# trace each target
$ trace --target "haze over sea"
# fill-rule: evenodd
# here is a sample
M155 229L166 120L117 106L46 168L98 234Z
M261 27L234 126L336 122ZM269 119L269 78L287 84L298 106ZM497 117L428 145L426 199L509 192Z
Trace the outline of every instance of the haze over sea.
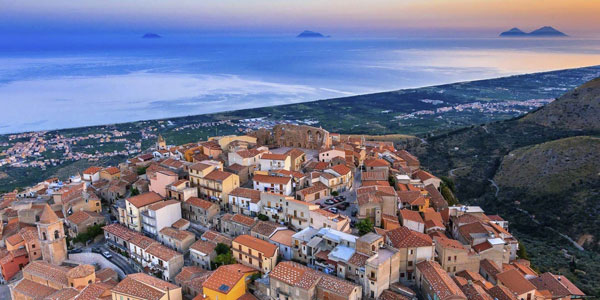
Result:
M142 39L139 35L44 36L0 36L0 100L3 107L0 114L0 133L6 133L74 127L199 114L298 102L430 85L600 64L600 40L569 38L558 39L450 38L354 38L301 39L293 37L224 37L193 35L165 35L159 39Z

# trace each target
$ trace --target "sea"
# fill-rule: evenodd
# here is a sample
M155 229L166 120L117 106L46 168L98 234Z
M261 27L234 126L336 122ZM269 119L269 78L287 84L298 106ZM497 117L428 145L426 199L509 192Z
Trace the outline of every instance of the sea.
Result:
M487 38L358 38L354 37L298 38L291 36L212 36L188 34L164 34L159 39L143 39L141 34L93 34L89 35L16 35L0 36L0 134L76 127L172 117L310 101L338 97L535 72L600 65L600 39L580 38L532 39L491 37Z

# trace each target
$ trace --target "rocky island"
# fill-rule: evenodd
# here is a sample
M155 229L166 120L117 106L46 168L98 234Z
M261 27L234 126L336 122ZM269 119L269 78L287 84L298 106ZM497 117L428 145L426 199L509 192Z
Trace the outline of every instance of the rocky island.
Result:
M325 36L322 34L321 33L307 30L304 31L298 35L297 34L297 38L323 38L328 37L330 36Z
M564 33L550 26L545 26L528 33L525 32L516 27L504 32L500 33L499 37L564 37L569 36Z
M161 36L155 33L147 33L143 35L142 38L147 39L154 39L161 38Z

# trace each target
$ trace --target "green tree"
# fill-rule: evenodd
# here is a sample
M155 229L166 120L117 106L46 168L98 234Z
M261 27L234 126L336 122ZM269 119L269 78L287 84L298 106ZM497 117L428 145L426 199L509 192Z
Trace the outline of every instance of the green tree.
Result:
M74 243L85 243L92 240L97 236L104 233L102 228L105 224L98 224L88 227L89 228L85 232L78 234L73 240Z
M263 214L258 214L257 218L262 221L267 221L269 220L268 216L267 216Z
M331 194L331 196L335 196L334 197L339 195L340 194L336 191L332 191Z
M441 193L442 195L450 206L456 205L460 203L459 202L457 198L454 195L451 189L452 188L450 188L442 182L441 187Z
M137 169L137 173L138 175L142 175L146 173L146 171L147 167L138 167Z
M389 181L390 186L395 187L396 185L396 178L392 175L390 174L388 178L388 183Z
M359 233L361 236L365 234L373 231L373 227L374 227L370 219L367 218L362 220L357 223L357 228L359 229Z
M216 247L215 246L215 251L217 254L218 255L223 254L227 254L225 253L230 252L230 247L227 245L222 243L218 243Z
M131 196L135 196L140 194L139 190L137 188L133 187L131 189Z
M519 257L519 258L528 260L530 259L525 247L520 241L518 244L517 256Z
M217 255L217 256L214 261L217 266L232 264L236 263L236 261L233 256L231 251L226 252L228 253Z

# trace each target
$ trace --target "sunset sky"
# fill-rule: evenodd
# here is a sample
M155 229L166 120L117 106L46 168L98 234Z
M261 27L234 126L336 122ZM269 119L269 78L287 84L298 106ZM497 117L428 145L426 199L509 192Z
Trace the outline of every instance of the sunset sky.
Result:
M362 0L178 0L171 1L159 0L87 0L83 1L63 0L42 1L36 0L0 0L0 33L38 32L131 32L146 31L167 32L234 33L251 34L255 33L274 34L287 33L307 29L322 31L329 34L346 35L374 34L389 35L433 34L448 35L475 34L484 35L495 34L499 31L515 27L528 31L548 24L573 36L593 36L600 32L600 1L586 0Z

